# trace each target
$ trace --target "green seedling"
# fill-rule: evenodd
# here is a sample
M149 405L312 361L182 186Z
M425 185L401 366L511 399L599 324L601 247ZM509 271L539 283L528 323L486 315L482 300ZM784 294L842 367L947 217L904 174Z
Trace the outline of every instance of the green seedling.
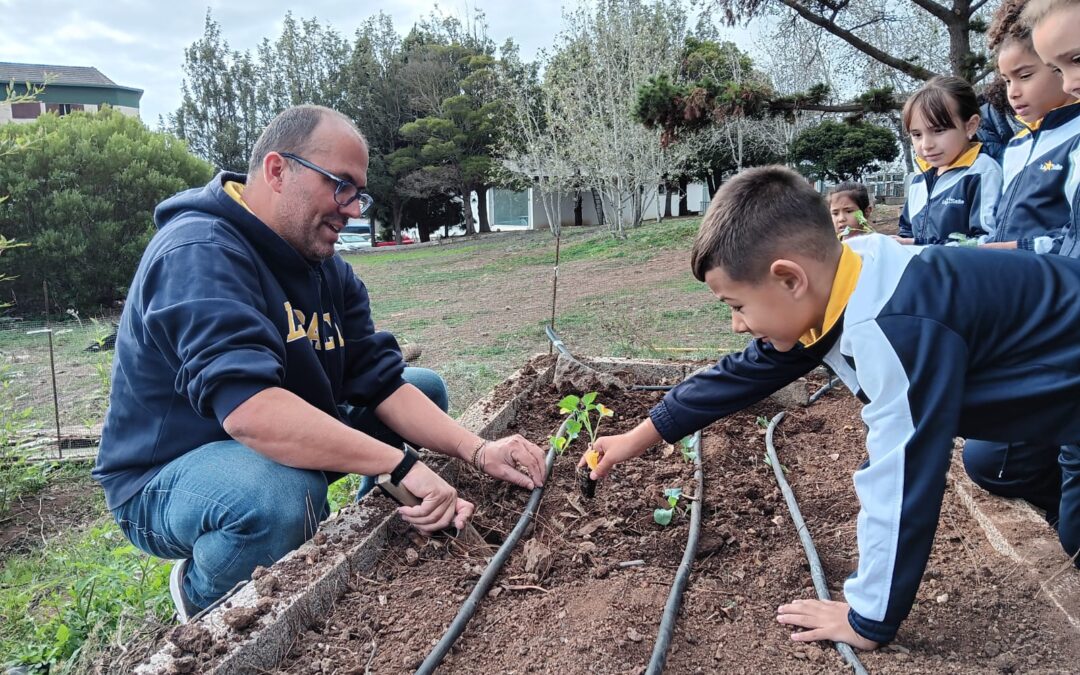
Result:
M960 247L977 247L979 243L977 238L970 237L960 232L953 232L948 235L948 245Z
M654 510L654 520L658 525L666 526L671 523L676 513L679 501L683 492L681 488L668 488L664 490L664 496L670 508L663 509L659 508Z
M758 416L756 419L756 424L763 429L767 429L769 425L769 421L767 417L763 416Z
M589 392L580 397L573 395L566 396L559 403L560 413L568 416L566 422L562 429L562 433L558 433L549 438L549 443L555 450L557 454L563 454L569 446L580 434L583 429L588 434L590 446L595 442L599 428L603 418L613 416L613 411L602 404L596 402L597 392Z
M695 449L692 436L687 436L679 441L679 449L685 462L691 463L697 460L698 453Z
M876 232L860 209L855 211L853 215L857 223L855 227L847 226L840 232L838 236L841 240L860 234L868 234Z

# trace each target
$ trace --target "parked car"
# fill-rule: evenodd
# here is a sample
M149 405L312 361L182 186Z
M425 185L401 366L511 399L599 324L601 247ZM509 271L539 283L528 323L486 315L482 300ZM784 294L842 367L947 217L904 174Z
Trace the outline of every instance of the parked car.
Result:
M346 253L366 248L370 248L372 246L370 234L343 232L339 234L338 240L335 244L335 251L339 253Z
M375 242L377 243L373 244L377 247L392 246L397 245L396 241L389 239L391 240ZM401 245L413 244L417 242L407 235L403 234L401 240Z

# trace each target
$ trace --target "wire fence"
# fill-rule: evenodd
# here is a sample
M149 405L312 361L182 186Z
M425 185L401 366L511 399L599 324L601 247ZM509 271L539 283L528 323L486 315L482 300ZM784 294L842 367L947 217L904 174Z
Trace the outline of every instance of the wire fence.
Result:
M0 317L0 454L3 458L24 457L35 459L62 458L92 453L97 444L109 394L116 317L87 319L72 314L63 321L28 320Z

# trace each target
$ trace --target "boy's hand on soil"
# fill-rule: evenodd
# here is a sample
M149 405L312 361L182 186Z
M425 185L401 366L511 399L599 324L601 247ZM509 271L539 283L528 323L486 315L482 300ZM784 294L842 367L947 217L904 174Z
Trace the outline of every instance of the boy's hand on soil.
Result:
M488 475L530 490L543 485L545 480L545 454L543 450L520 435L516 434L487 443L482 451L481 466Z
M607 476L616 464L641 455L649 446L640 447L629 434L620 434L620 435L601 437L592 445L592 449L599 454L599 462L595 469L590 472L590 479L596 480ZM586 459L584 454L579 462L578 467L586 466Z
M792 640L802 642L825 640L845 643L862 650L873 650L879 647L879 643L871 641L855 632L848 620L849 605L843 602L800 599L779 607L777 611L777 621L782 624L797 626L806 629L791 635Z
M474 506L469 502L458 498L455 489L422 462L417 462L401 481L402 485L422 501L417 506L402 506L397 510L403 519L424 533L437 532L453 523L462 528L474 510Z

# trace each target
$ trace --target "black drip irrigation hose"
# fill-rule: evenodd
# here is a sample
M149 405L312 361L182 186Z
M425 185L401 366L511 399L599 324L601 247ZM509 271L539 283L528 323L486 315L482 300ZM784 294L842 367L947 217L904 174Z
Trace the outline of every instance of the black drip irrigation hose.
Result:
M809 397L807 405L811 405L828 393L840 381L838 377L831 375L829 381Z
M545 326L545 333L552 344L559 353L567 357L576 361L576 358L571 354L554 329L550 326Z
M697 431L693 437L692 442L696 451L695 464L695 479L697 484L691 507L690 527L686 547L667 600L656 640L647 670L645 675L659 675L663 670L676 625L682 601L682 597L688 583L691 570L697 551L701 525L702 503L704 495L701 441L701 432Z
M786 417L786 412L780 412L770 422L767 429L766 438L767 455L786 503L807 557L815 590L820 600L831 600L821 562L792 490L786 479L775 449L773 439L775 428ZM836 648L857 675L868 675L867 671L851 647L845 643L835 642ZM822 395L833 385L832 380L816 394Z
M418 675L428 675L434 672L456 641L463 633L482 600L490 589L505 562L535 515L544 491L544 486L534 488L527 504L518 521L489 563L474 588L441 638L416 671ZM551 448L546 456L546 480L550 480L556 452ZM558 436L562 435L566 422L557 431Z

